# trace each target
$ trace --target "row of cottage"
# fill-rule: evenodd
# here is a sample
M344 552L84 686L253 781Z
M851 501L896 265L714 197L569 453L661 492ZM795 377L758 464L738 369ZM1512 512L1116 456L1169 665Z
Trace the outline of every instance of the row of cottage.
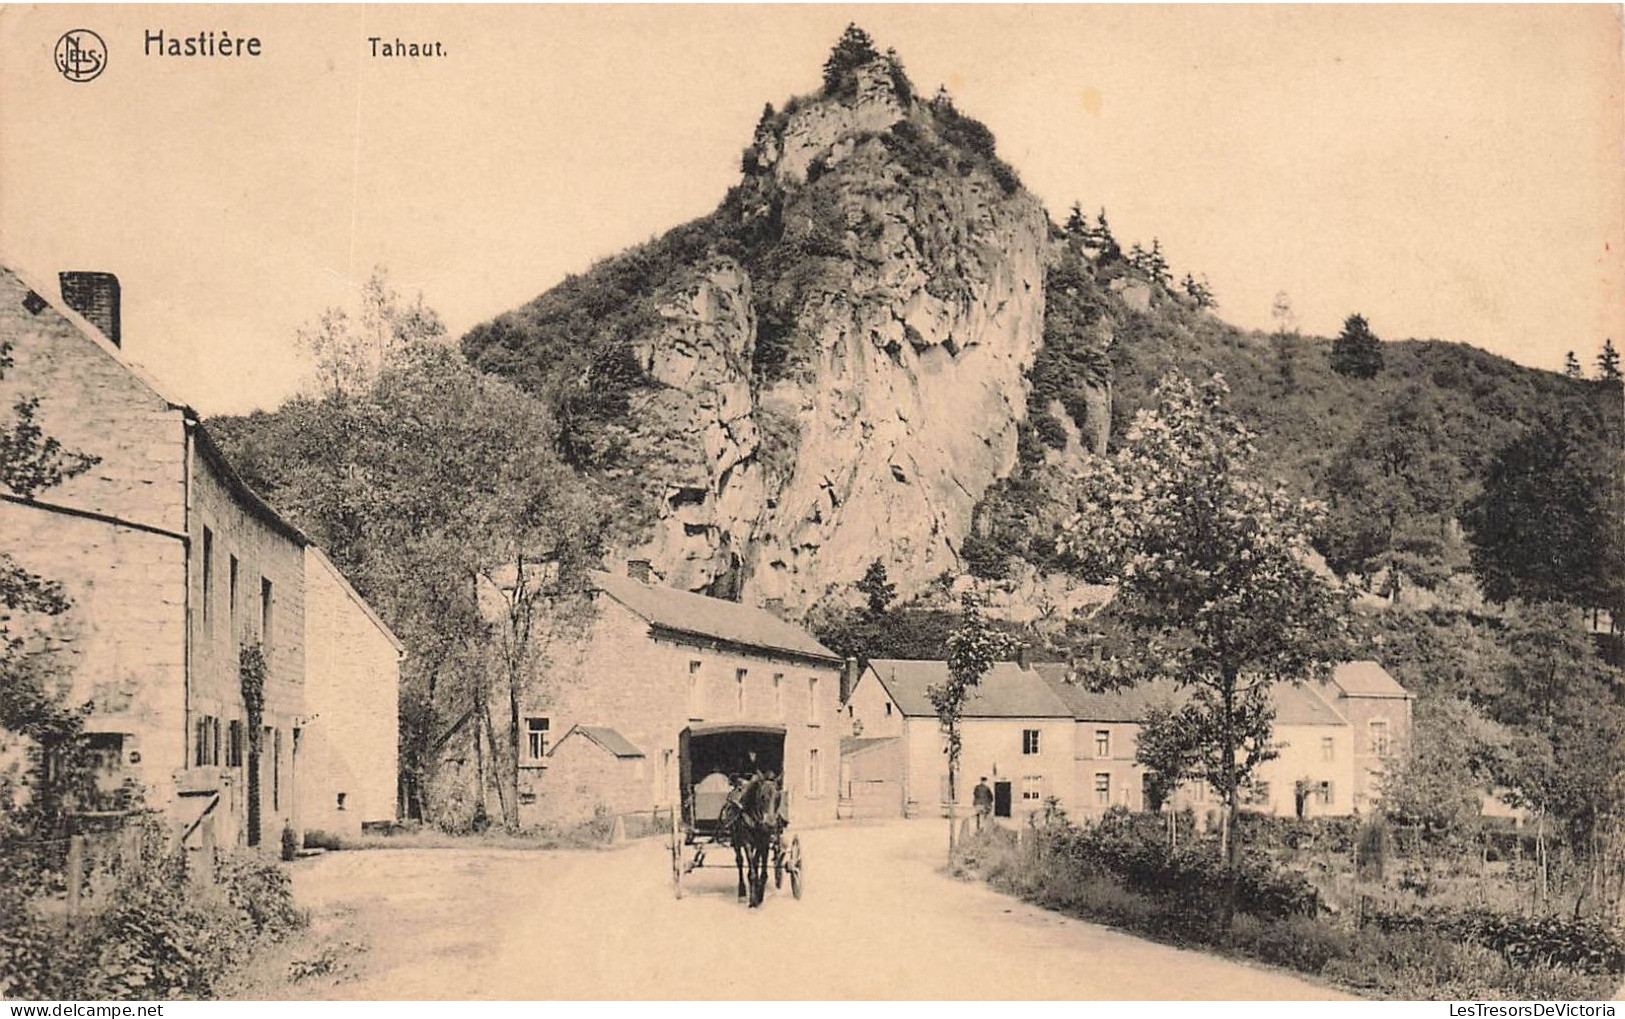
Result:
M118 280L101 273L63 273L58 299L0 267L0 337L12 362L0 376L0 403L36 396L42 432L98 458L93 469L31 496L0 490L0 549L26 569L61 582L75 611L52 622L51 644L72 666L74 699L93 706L87 728L109 785L133 779L193 843L262 845L286 828L349 832L397 817L397 710L401 644L322 551L240 480L197 415L127 361L120 346ZM798 824L831 823L841 815L907 816L937 812L948 794L944 741L926 691L947 677L941 661L845 661L801 629L767 610L661 587L641 562L625 574L595 573L596 609L570 677L551 677L549 698L523 710L519 791L521 823L572 823L604 810L619 813L671 810L679 784L681 731L717 722L767 724L784 730L784 780ZM1175 692L1157 688L1098 695L1070 681L1065 665L1002 663L983 679L964 711L960 803L982 777L992 786L997 815L1014 817L1054 803L1083 816L1115 805L1149 809L1134 738L1147 706ZM1377 663L1339 665L1328 682L1276 688L1278 758L1264 767L1250 794L1255 808L1287 815L1349 814L1372 801L1384 762L1408 736L1411 698ZM242 648L264 654L263 707L256 719L245 696ZM1177 792L1174 805L1204 808L1204 789L1193 785Z

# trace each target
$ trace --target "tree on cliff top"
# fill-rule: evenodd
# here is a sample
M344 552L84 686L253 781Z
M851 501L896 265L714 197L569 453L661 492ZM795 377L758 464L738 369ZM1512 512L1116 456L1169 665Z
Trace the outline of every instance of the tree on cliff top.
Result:
M849 23L824 64L823 73L823 95L833 98L849 98L855 94L857 86L856 69L877 59L880 55L868 33L854 23Z

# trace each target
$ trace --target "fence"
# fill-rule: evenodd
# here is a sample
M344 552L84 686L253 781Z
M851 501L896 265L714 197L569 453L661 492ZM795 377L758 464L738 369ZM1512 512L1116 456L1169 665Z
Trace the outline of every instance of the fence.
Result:
M160 817L156 811L144 809L84 812L67 815L64 835L37 839L16 839L0 842L0 850L20 872L30 873L38 880L45 908L57 908L70 917L96 912L106 904L123 869L143 854L178 850L178 845L169 848L166 828L148 823ZM153 845L153 838L162 839L165 845Z

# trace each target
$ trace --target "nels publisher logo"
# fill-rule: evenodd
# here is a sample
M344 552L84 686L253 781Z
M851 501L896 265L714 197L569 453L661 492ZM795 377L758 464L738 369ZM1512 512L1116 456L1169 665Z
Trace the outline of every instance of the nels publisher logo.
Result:
M96 32L86 29L74 29L63 34L56 43L54 57L56 69L70 82L88 82L99 76L105 68L107 61L107 45Z

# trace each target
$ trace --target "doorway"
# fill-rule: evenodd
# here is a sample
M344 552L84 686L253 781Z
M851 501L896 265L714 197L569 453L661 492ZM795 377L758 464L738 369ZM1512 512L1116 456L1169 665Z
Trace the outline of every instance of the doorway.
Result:
M1008 781L996 780L994 784L994 817L1010 818L1012 809L1012 783Z

